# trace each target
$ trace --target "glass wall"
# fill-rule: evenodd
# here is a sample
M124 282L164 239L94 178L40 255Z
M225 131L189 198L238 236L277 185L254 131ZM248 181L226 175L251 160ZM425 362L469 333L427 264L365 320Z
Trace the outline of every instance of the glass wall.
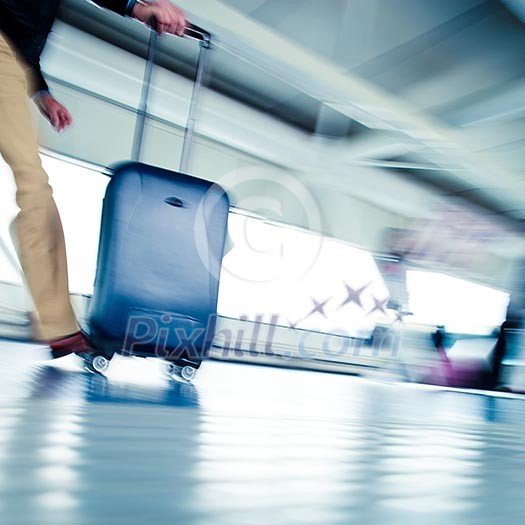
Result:
M228 317L249 319L323 332L341 333L356 336L369 334L378 320L385 317L388 293L371 254L342 242L297 228L251 216L241 210L233 209L229 221L230 248L224 259L220 290L219 314ZM64 226L67 246L71 289L73 293L92 294L96 263L103 197L109 178L95 169L42 154L43 164L49 175ZM9 228L17 212L13 180L7 166L3 163L0 168L0 236L3 248L0 263L0 281L21 283Z
M54 196L62 218L66 239L70 278L70 288L73 293L89 294L93 293L93 287L99 238L102 201L109 178L94 170L42 154L42 161L54 190ZM9 168L2 162L0 166L0 247L4 248L0 256L0 281L22 283L20 274L16 267L17 260L10 229L18 210L15 201L15 187Z
M492 333L494 329L499 327L505 319L507 307L509 300L509 294L499 290L443 274L423 271L407 271L407 285L409 292L409 308L413 315L409 320L413 323L432 325L444 325L448 331L457 333L487 335Z
M300 229L235 212L230 214L229 229L232 247L224 259L221 280L219 311L221 315L315 331L367 337L378 321L388 319L386 307L388 300L388 292L371 254L343 242Z

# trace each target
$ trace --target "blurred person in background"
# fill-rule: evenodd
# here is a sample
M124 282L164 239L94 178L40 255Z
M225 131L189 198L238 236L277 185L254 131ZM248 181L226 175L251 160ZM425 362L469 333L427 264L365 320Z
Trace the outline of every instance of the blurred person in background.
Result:
M400 320L408 305L407 274L408 265L407 258L410 253L410 230L398 228L389 228L384 231L383 241L385 256L376 260L378 267L388 289L389 293L389 301L386 308L394 310L399 314Z
M33 317L34 337L49 344L54 358L73 353L89 352L95 350L85 334L81 332L70 301L64 233L47 175L41 166L36 135L29 103L31 97L40 111L59 133L72 123L71 114L51 94L40 69L40 57L59 8L60 0L0 0L0 153L13 172L17 190L16 199L20 211L15 222L18 254L36 310ZM158 33L165 32L182 36L186 25L185 14L167 0L95 0L96 4L125 16L129 16L149 25L156 19Z

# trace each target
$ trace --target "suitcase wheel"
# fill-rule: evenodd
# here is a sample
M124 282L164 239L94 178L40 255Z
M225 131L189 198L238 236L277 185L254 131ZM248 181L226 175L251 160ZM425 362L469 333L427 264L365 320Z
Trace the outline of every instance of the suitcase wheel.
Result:
M172 379L179 381L182 380L186 382L191 382L195 377L197 369L191 366L179 366L176 364L171 362L165 363L165 371L166 375Z
M108 369L110 364L111 358L103 354L94 354L90 353L88 354L79 354L83 361L84 367L89 372L103 375Z

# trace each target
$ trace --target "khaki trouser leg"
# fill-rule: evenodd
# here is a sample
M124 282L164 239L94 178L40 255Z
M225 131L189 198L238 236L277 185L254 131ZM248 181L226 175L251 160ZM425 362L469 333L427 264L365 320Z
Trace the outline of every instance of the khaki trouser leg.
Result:
M27 96L27 82L24 71L0 32L0 153L10 167L14 175L17 189L17 201L20 211L15 222L20 262L39 317L35 332L36 338L44 340L58 339L78 331L78 325L70 301L68 286L68 277L64 236L61 222L47 177L39 158L37 140Z

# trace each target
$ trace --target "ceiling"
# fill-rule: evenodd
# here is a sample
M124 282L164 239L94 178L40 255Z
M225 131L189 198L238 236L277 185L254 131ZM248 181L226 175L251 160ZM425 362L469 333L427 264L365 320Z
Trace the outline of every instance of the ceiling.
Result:
M524 12L519 2L502 3L496 0L335 0L326 3L313 0L224 0L228 4L254 20L270 27L324 59L344 68L348 74L370 83L458 133L474 154L488 154L501 170L515 177L516 186L502 190L496 177L491 184L476 184L476 177L462 177L464 167L452 161L446 170L438 169L443 165L428 148L421 148L392 129L387 131L362 127L353 120L334 125L330 112L319 111L314 131L334 137L343 137L347 159L380 166L441 191L461 195L493 211L521 219L525 217L525 191L523 165L525 157L525 27L518 16Z
M346 165L375 166L395 176L445 195L458 195L492 214L506 217L519 226L525 217L525 178L522 169L525 152L525 28L519 16L522 10L519 2L490 0L309 0L195 0L191 2L179 1L199 21L209 16L218 39L228 42L230 31L244 40L232 54L232 47L219 45L213 55L211 88L273 116L327 142L331 158ZM270 54L250 40L255 29L260 30L273 53L268 36L274 41L277 33L304 53L294 66L315 78L315 64L333 67L320 72L317 82L330 86L332 72L337 73L333 84L343 92L344 85L335 81L346 80L356 87L355 94L347 90L348 102L343 102L332 93L326 94L282 73L271 76L253 57ZM134 25L96 9L81 0L65 0L61 14L64 21L139 55L145 55L146 36ZM180 74L191 77L196 59L195 46L172 46L169 42L163 45L159 62ZM212 19L210 5L224 15ZM245 49L249 49L250 60L246 60Z

